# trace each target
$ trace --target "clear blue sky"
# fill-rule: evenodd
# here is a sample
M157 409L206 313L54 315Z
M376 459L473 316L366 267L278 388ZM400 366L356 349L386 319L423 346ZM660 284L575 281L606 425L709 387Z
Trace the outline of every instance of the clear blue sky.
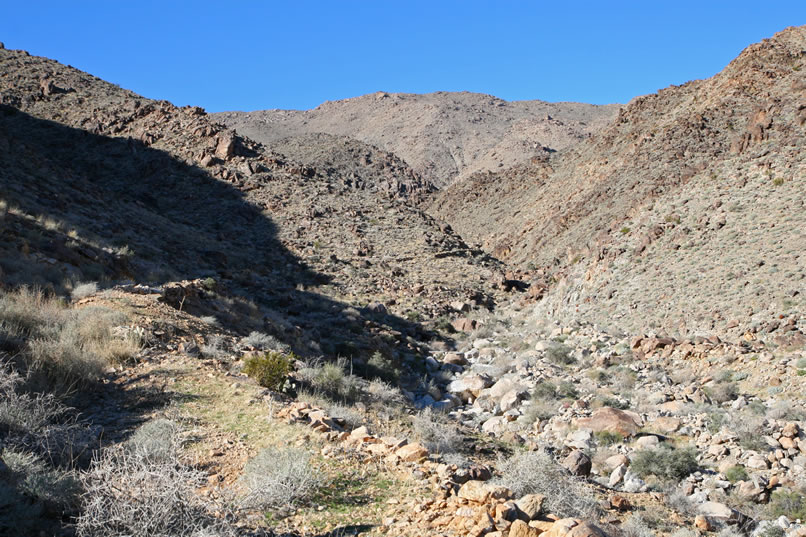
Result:
M195 104L212 111L276 108L311 108L323 102L383 90L392 92L473 91L493 94L508 100L533 99L603 103L622 102L667 86L713 75L747 46L788 26L806 24L806 0L788 1L701 0L697 1L583 2L350 0L265 2L251 1L134 1L49 1L4 3L0 20L0 40L9 48L19 48L69 64L154 99L167 99L178 105Z

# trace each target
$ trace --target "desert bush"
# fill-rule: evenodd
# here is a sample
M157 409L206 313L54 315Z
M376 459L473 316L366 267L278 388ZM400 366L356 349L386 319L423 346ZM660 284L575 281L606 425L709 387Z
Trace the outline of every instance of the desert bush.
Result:
M414 432L417 437L431 452L442 453L450 453L458 451L462 443L462 437L456 428L447 418L444 414L427 407L413 417L412 424Z
M396 403L402 403L404 399L402 394L398 388L381 380L376 379L370 382L367 388L367 392L374 398L381 403L385 404Z
M523 421L526 425L530 425L534 423L538 420L547 420L557 414L557 402L554 400L542 399L533 397L528 405L524 405L523 414Z
M241 340L241 343L255 348L259 350L267 351L272 350L286 354L290 353L290 347L276 339L275 337L267 334L255 331L252 331L249 335Z
M604 430L594 432L594 437L599 445L608 446L615 444L623 442L625 437L621 433Z
M296 358L292 355L288 356L274 351L270 351L258 356L252 356L245 361L243 372L250 377L255 379L262 386L277 391L281 390L291 370L292 365Z
M550 346L546 351L546 356L549 361L559 365L570 365L576 363L576 359L572 355L572 349L568 346L561 343Z
M167 419L155 419L147 422L140 426L124 444L125 449L139 458L155 462L173 461L178 445L178 440L179 429L176 423Z
M2 459L14 476L18 489L29 497L43 504L48 511L69 512L77 505L78 497L81 489L79 480L74 472L50 466L42 458L31 452L7 448L2 451Z
M665 480L681 480L699 469L696 449L691 447L683 448L676 448L664 446L654 449L645 449L637 452L633 458L630 468L641 477L652 475Z
M38 385L41 390L60 391L87 386L98 380L103 374L108 362L118 360L123 356L132 356L139 351L141 343L137 338L125 336L121 337L113 333L113 328L127 320L123 314L105 308L93 307L70 309L60 300L46 295L41 291L24 288L12 293L0 294L0 337L7 341L11 340L18 351L18 362L24 364L28 374L27 381Z
M322 487L324 483L320 473L312 466L309 454L302 450L290 448L275 448L271 447L263 450L245 465L241 482L248 494L241 500L244 507L259 509L276 509L292 505L309 497Z
M378 378L387 382L393 382L397 381L400 375L400 369L395 365L393 361L379 352L375 352L367 362L366 370L367 369L366 378L371 379Z
M200 346L201 355L206 358L222 360L227 356L224 339L220 336L214 335L209 337L205 343Z
M705 387L704 390L709 397L718 403L722 403L734 400L739 394L739 390L737 384L733 382L717 382L711 386Z
M755 534L755 537L786 537L786 531L782 528L774 524L771 524L759 532Z
M579 396L579 392L576 386L571 381L565 381L560 383L557 387L557 396L562 399L577 399Z
M655 537L655 534L644 519L639 515L631 515L620 527L620 532L622 537Z
M326 405L327 414L332 418L343 420L349 429L353 429L363 425L364 420L364 416L353 406L336 403L333 403Z
M549 381L539 381L535 386L532 395L532 399L555 399L557 396L557 388L554 384Z
M669 537L700 537L700 534L696 531L685 528L679 528L672 533Z
M76 284L73 288L71 292L71 297L73 301L76 301L89 296L93 295L98 292L98 288L97 283L93 282L89 282L83 283Z
M545 495L547 510L561 517L577 517L589 520L596 520L598 516L597 502L581 481L569 475L563 468L556 464L548 453L541 451L525 451L518 453L500 462L499 467L501 475L497 482L509 488L518 497L532 493Z
M317 361L308 364L298 372L301 379L309 384L313 390L333 400L352 401L358 398L361 392L358 378L346 373L347 362L345 358L340 357L334 362L325 362Z
M228 522L213 516L213 510L219 507L210 504L195 491L206 482L204 473L183 463L179 456L178 436L174 435L164 440L172 447L155 458L149 449L132 449L131 445L124 444L105 449L98 455L82 478L85 491L82 497L82 511L76 521L76 533L81 537L143 535L158 535L184 537L203 535L235 536L235 531Z
M771 419L780 420L802 420L806 419L806 412L803 408L792 401L788 400L782 400L775 403L767 412L767 417Z
M800 519L801 520L806 520L806 490L794 490L780 489L775 491L771 494L767 509L770 518L777 518L783 515L792 520Z
M739 481L743 481L748 479L749 475L744 467L740 465L736 465L731 467L725 471L725 475L726 479L732 483Z
M29 435L39 435L50 425L64 415L67 410L65 406L61 404L53 394L37 394L19 393L23 380L19 374L12 370L9 364L0 364L0 429L12 434Z

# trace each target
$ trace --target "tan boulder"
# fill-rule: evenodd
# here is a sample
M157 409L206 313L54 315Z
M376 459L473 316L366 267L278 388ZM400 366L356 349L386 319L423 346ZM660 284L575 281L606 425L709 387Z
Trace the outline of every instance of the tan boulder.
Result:
M541 515L545 500L545 496L538 494L527 494L515 502L519 510L531 520L535 519Z
M621 434L625 437L635 435L643 425L643 421L639 415L630 411L621 410L609 407L603 407L594 411L591 417L587 418L582 418L575 420L575 425L579 428L589 429L595 432L600 432L604 431Z
M404 446L396 450L394 453L404 461L409 462L418 462L428 457L428 451L425 447L418 443L413 443Z
M525 522L521 520L514 520L509 529L509 537L539 537L542 533L539 529L531 527Z
M566 518L555 521L550 530L540 535L542 537L607 537L604 532L593 524L572 518Z

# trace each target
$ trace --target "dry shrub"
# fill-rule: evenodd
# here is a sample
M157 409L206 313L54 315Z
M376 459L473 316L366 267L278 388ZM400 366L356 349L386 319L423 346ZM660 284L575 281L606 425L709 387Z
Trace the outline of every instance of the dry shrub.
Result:
M428 407L413 417L413 429L415 434L422 443L432 452L444 454L457 452L460 448L462 444L462 437L456 428L444 414Z
M598 516L598 509L596 500L579 479L573 477L555 462L549 454L543 451L523 451L498 463L501 475L496 482L509 488L518 497L528 494L543 494L546 498L546 508L553 514L563 517L576 517L588 520L596 520Z
M271 447L263 450L245 465L241 482L248 494L242 499L242 505L247 508L264 509L277 509L290 506L311 496L324 484L320 473L311 465L310 456L306 451L293 448L277 448Z
M179 456L180 446L176 428L162 423L149 426L154 430L138 431L130 442L103 450L82 478L85 489L82 512L76 523L77 534L81 537L120 537L132 535L194 536L205 535L235 536L237 532L227 520L218 518L212 513L221 507L208 502L195 491L207 481L204 473L183 463Z
M98 288L97 283L93 282L88 282L86 283L79 283L74 286L71 292L71 297L73 301L76 301L89 296L93 295L98 292Z

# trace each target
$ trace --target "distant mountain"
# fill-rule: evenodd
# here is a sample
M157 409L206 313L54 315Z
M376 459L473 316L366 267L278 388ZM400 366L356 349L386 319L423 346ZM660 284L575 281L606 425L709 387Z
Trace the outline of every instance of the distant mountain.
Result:
M718 75L634 99L608 127L556 157L498 173L479 173L440 192L429 210L447 221L467 239L477 241L498 257L523 269L550 288L536 311L555 316L587 318L631 330L666 330L684 333L701 330L741 331L806 309L806 27L790 28L748 48Z
M578 103L550 103L536 100L510 102L488 95L465 92L440 92L428 94L378 93L325 103L314 109L305 111L269 110L250 112L228 112L213 114L214 118L244 135L270 146L278 140L288 137L319 133L351 137L397 155L426 180L440 188L475 171L506 168L572 145L586 138L610 122L618 112L619 105L600 106Z

